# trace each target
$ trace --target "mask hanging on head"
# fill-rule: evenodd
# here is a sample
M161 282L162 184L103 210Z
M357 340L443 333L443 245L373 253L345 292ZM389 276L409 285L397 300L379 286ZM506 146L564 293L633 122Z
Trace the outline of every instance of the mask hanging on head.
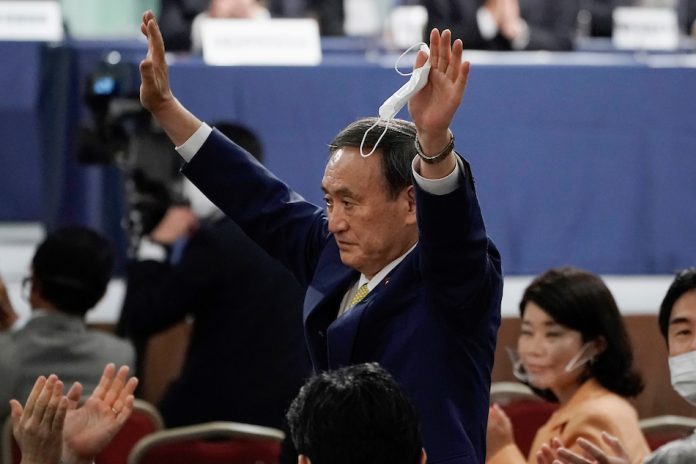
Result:
M696 351L691 351L680 355L670 356L668 359L671 377L671 382L674 389L683 398L691 404L696 406Z
M365 158L372 155L388 129L391 121L402 108L407 104L409 100L427 84L431 65L429 57L427 61L419 68L414 69L412 73L402 73L398 68L398 64L402 57L416 46L420 45L420 49L429 55L429 49L427 45L421 42L412 46L401 55L395 64L395 69L397 73L403 76L410 76L410 80L388 98L379 108L379 119L365 133L361 142L360 149L361 156ZM364 154L363 148L367 135L381 120L386 121L386 127L369 153Z

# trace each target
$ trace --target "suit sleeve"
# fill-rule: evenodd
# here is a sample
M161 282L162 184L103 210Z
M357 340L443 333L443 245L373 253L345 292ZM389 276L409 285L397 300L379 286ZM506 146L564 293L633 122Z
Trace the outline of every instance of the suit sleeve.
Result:
M474 332L481 328L474 321L489 321L494 315L489 311L497 309L499 318L499 305L502 292L502 279L499 254L493 243L488 239L474 187L474 183L469 164L461 158L457 158L463 173L459 180L459 187L447 195L431 195L416 186L417 198L417 211L421 253L420 267L431 307L443 312L447 318L459 322L458 326Z
M300 284L305 287L309 284L321 252L329 237L327 221L322 209L308 202L266 169L247 153L216 130L214 130L194 158L183 169L183 173L212 201L229 217L242 227L244 231L272 256L279 260L293 273Z

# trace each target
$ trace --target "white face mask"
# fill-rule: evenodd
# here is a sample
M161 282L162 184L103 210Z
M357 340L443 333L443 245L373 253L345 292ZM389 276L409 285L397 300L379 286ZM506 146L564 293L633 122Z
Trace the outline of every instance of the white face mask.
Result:
M360 149L361 156L365 158L372 155L388 129L391 121L402 108L407 104L409 100L427 84L431 65L429 57L422 67L416 69L409 74L399 71L398 64L402 57L415 47L420 45L420 49L429 55L429 49L425 43L418 43L406 50L399 58L395 64L395 69L397 73L403 76L410 76L410 80L388 98L379 108L379 119L365 133L361 142ZM380 120L386 121L385 128L370 152L365 155L363 148L368 133L378 124Z
M564 368L564 372L571 372L588 363L593 361L595 357L598 353L592 342L586 342L573 357L568 362ZM524 383L533 384L534 380L533 376L525 370L520 357L516 350L508 347L504 347L513 367L513 375L519 380Z
M213 218L217 216L221 216L222 212L195 186L192 182L185 178L182 185L182 194L189 202L193 213L200 219L204 219Z
M671 382L674 389L683 398L691 404L696 406L696 351L692 351L679 355L668 357L671 377Z

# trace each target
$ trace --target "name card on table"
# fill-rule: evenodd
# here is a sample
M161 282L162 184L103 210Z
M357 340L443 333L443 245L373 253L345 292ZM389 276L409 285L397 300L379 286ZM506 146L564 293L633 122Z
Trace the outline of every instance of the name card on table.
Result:
M201 25L203 58L205 63L213 65L318 65L321 61L321 50L318 23L312 19L216 19L208 18Z
M61 9L59 1L0 1L0 40L11 41L59 41L63 39L63 30Z
M621 49L666 50L676 50L679 44L679 31L676 11L671 8L618 7L613 10L613 35L612 40L615 47Z

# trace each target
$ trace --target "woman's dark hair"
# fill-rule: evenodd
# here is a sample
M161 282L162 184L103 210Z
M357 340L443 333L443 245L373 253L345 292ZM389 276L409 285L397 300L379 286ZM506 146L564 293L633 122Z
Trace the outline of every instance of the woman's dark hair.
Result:
M558 324L581 333L583 342L587 342L602 337L606 342L605 349L587 366L585 379L594 378L603 386L613 392L624 397L632 397L638 395L644 387L641 375L634 369L632 348L623 320L613 296L602 280L596 275L580 269L569 267L549 270L536 278L525 291L519 306L521 318L529 302L534 303L552 318ZM551 401L557 401L555 395L549 390L542 391L534 389L537 394Z

